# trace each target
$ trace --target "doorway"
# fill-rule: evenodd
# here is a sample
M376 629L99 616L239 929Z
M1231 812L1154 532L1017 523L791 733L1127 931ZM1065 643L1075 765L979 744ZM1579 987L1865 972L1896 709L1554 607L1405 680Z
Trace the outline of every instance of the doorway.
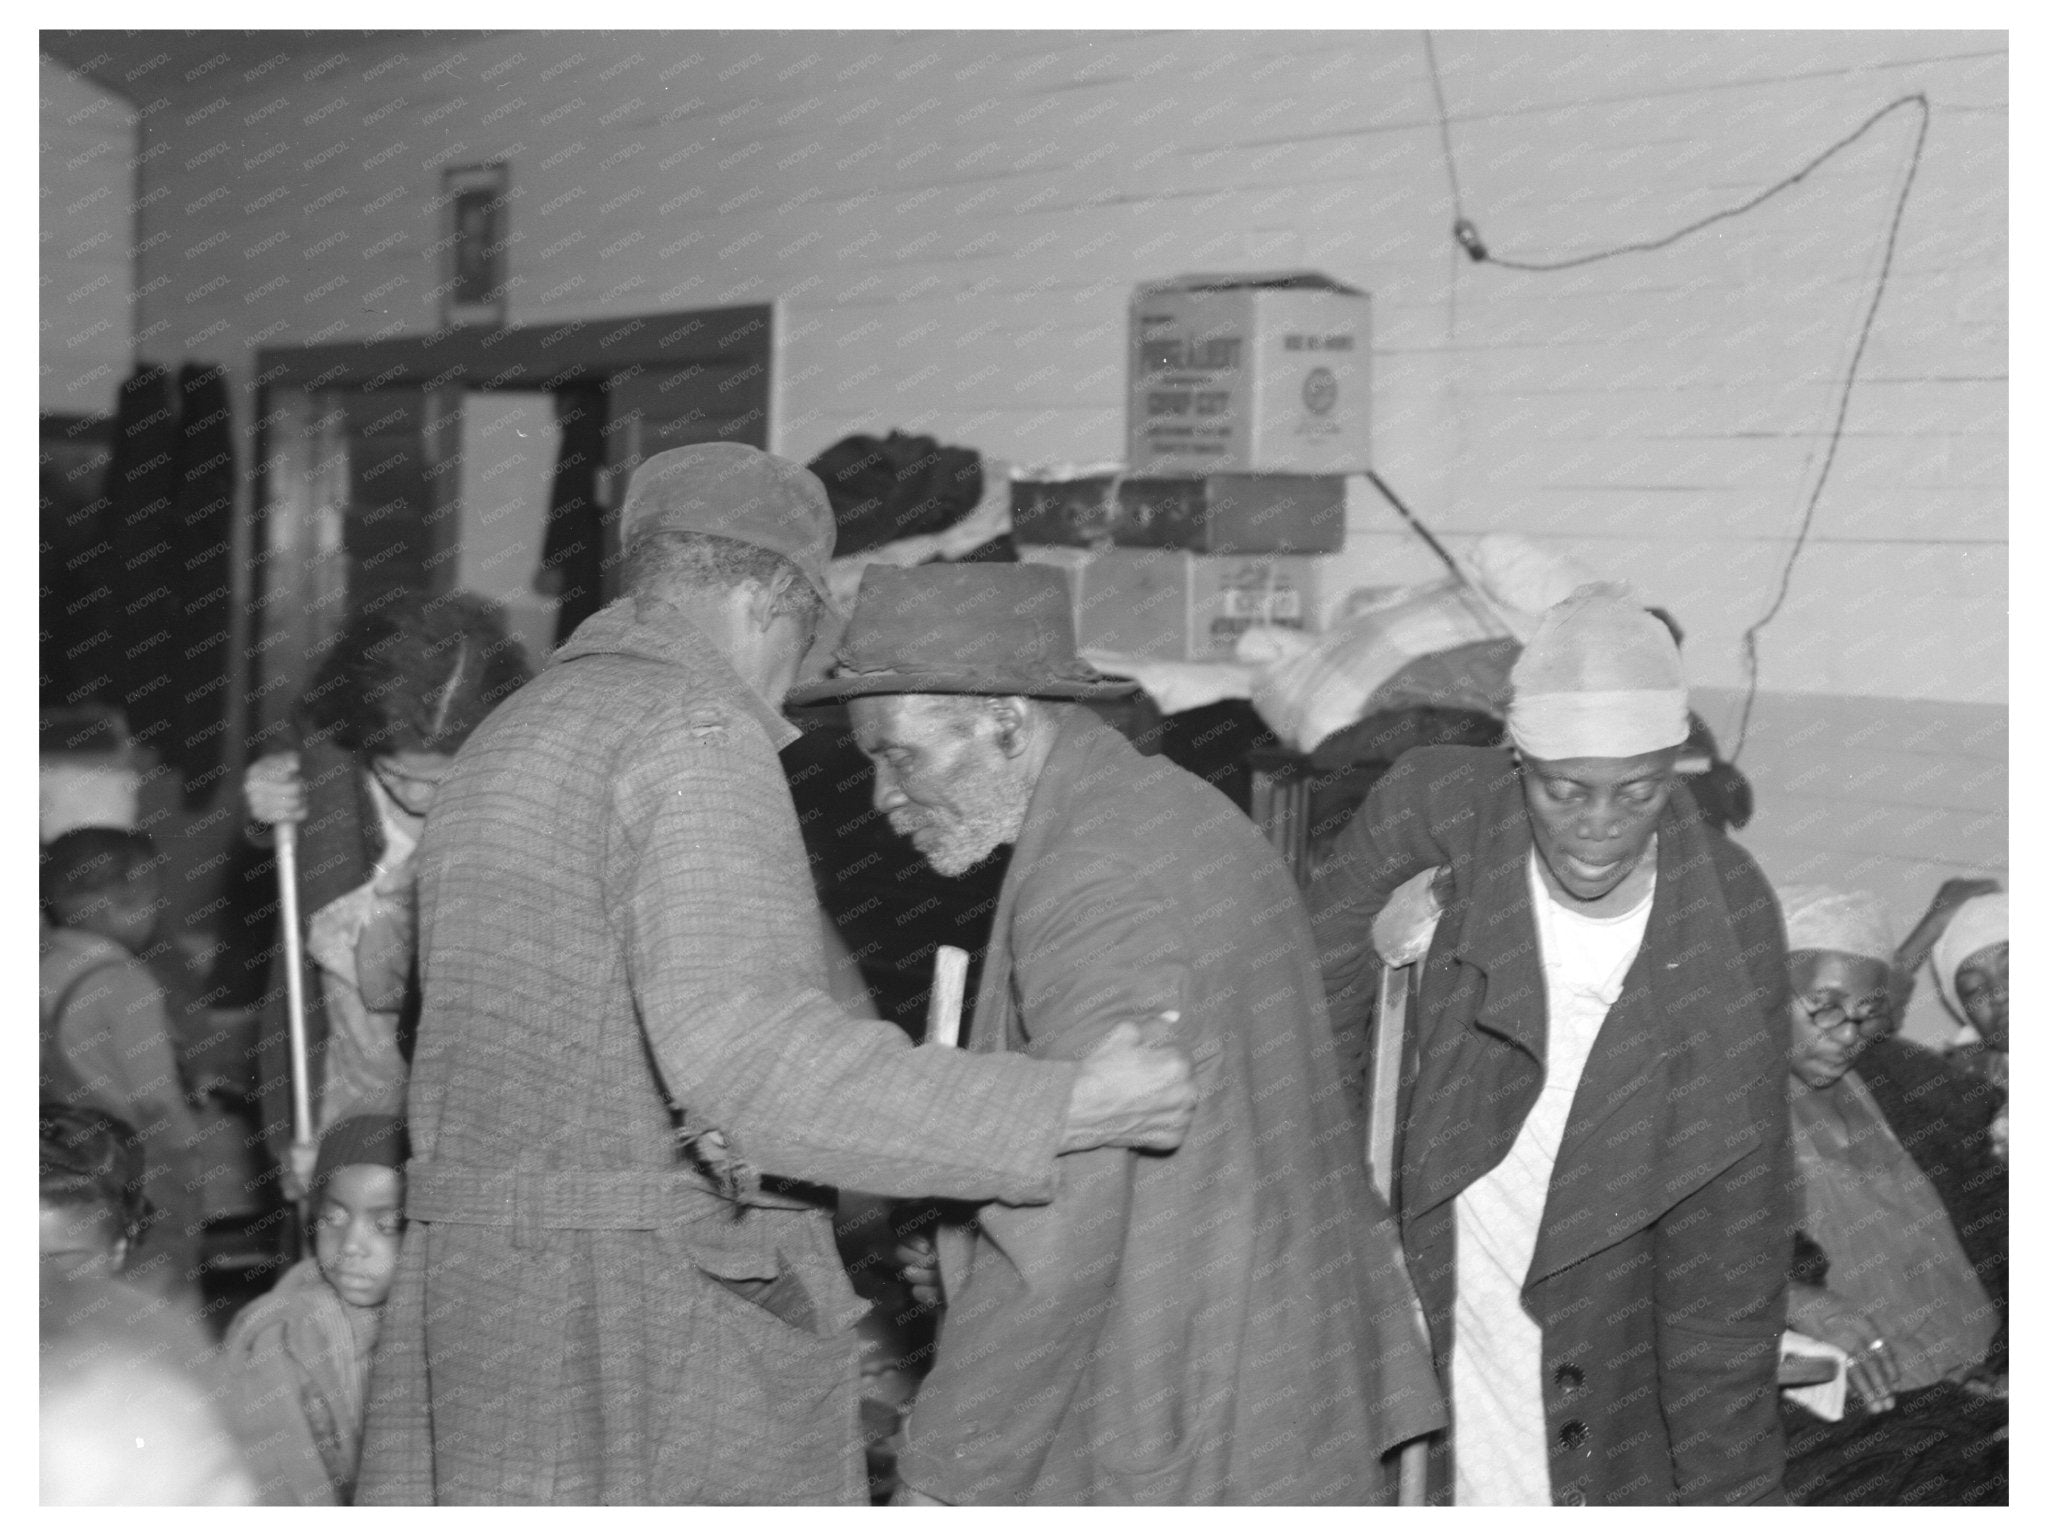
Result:
M247 684L255 750L281 734L315 664L348 619L408 587L438 594L467 589L498 601L537 666L579 620L614 596L617 509L631 472L647 455L695 442L732 441L766 448L772 311L759 305L549 326L443 332L415 339L265 350L260 356L258 617Z

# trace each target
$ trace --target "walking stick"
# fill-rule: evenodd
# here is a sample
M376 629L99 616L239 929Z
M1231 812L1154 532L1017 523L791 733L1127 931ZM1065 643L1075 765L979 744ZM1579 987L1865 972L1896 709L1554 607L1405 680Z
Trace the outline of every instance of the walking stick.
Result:
M1417 968L1426 956L1438 915L1433 889L1436 870L1431 869L1405 883L1395 891L1373 922L1372 941L1382 962L1375 1015L1374 1047L1369 1072L1368 1166L1372 1183L1388 1209L1392 1210L1399 1090L1408 1005ZM1426 1502L1428 1439L1423 1437L1404 1442L1398 1450L1398 1505L1419 1506ZM1417 1303L1417 1324L1426 1344L1429 1329ZM1395 1222L1396 1244L1399 1240L1398 1216Z
M312 1140L313 1128L303 974L303 946L300 926L296 853L296 824L282 821L275 826L275 850L285 951L289 1058L292 1094L292 1136L295 1144ZM295 1203L302 1243L308 1214L306 1193L302 1192Z
M940 945L935 952L933 985L929 996L925 1039L926 1043L949 1047L957 1046L964 1000L965 981L969 960L968 952L949 945Z

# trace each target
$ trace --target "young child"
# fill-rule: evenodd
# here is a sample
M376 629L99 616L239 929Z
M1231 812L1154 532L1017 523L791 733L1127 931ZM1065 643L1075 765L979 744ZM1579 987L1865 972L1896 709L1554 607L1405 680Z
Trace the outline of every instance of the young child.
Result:
M199 1128L179 1075L163 989L136 955L151 943L161 909L156 850L147 835L118 828L80 828L61 835L43 852L42 893L45 915L39 971L43 1095L75 1106L92 1105L129 1123L140 1136L149 1199L157 1214L143 1252L131 1256L130 1277L162 1293L178 1292L195 1283L201 1236Z
M380 1315L395 1276L403 1222L403 1167L407 1155L402 1124L394 1115L358 1115L339 1121L322 1136L313 1173L314 1253L288 1270L271 1291L248 1306L228 1329L223 1351L243 1384L246 1411L268 1427L249 1447L266 1503L347 1505L352 1500L360 1453L369 1368Z
M39 1265L43 1279L110 1279L121 1272L148 1219L143 1160L133 1129L123 1122L91 1106L76 1107L45 1100L39 1111Z

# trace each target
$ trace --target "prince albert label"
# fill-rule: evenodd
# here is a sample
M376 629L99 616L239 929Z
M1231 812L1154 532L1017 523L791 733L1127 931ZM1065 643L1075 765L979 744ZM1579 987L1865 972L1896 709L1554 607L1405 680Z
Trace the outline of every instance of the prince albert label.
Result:
M1132 305L1127 459L1132 474L1297 473L1347 474L1368 465L1369 299L1363 294L1252 285L1147 287Z

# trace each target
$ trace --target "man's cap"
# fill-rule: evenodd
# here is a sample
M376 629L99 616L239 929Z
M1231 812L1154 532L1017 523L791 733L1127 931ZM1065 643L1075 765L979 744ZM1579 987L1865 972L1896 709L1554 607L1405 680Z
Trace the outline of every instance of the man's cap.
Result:
M631 477L621 516L621 548L646 532L706 533L753 545L786 557L804 576L829 607L833 606L824 570L834 548L836 525L826 491L817 477L798 464L740 443L707 443L666 450L644 460Z
M1137 684L1108 678L1079 657L1066 573L1045 565L973 562L933 564L911 568L874 565L867 569L830 678L791 690L792 705L883 694L934 693L1074 699L1108 698L1133 693Z

